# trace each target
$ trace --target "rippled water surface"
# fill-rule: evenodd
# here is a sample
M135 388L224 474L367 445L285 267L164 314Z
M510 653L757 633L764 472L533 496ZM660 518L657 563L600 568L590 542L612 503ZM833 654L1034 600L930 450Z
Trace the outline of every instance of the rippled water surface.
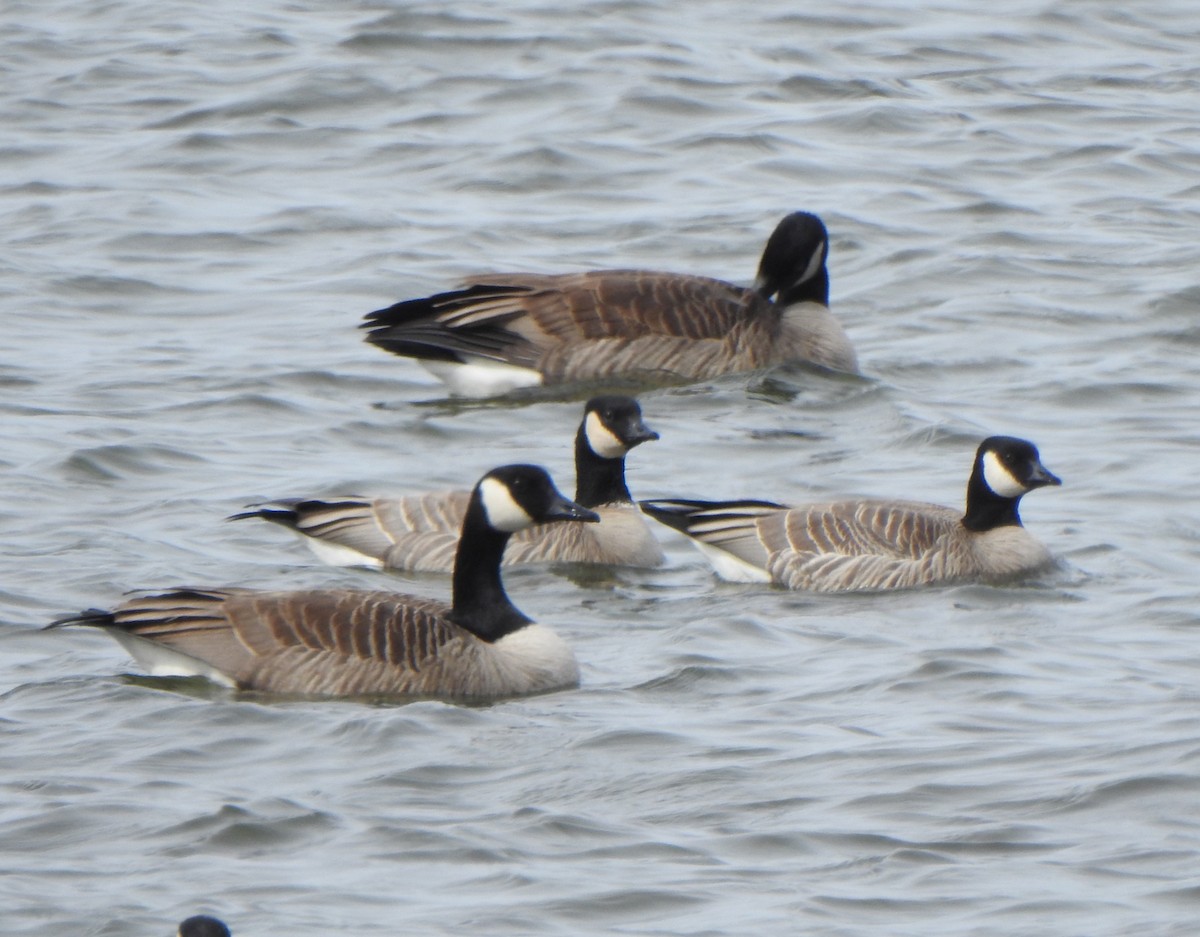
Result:
M1192 935L1200 899L1200 653L1197 642L1200 148L1200 7L1184 0L1047 2L848 3L342 4L127 3L0 3L0 415L0 554L0 931L7 935L163 935L199 909L225 917L238 935L429 934ZM507 581L517 604L569 637L584 667L581 690L478 708L243 699L198 683L146 679L103 634L38 630L48 619L89 606L111 607L125 590L191 584L380 586L445 595L446 581L321 568L281 530L222 518L261 497L461 487L502 461L541 460L568 489L580 396L471 404L449 401L420 368L361 343L361 315L483 270L655 267L749 281L774 222L801 207L821 213L832 233L832 300L864 363L862 380L793 370L648 391L640 399L660 439L630 456L634 494L806 499L860 493L960 503L974 444L991 432L1031 437L1065 485L1027 498L1024 521L1062 560L1061 568L1023 586L823 598L716 582L695 552L663 530L670 565L652 572L515 571Z

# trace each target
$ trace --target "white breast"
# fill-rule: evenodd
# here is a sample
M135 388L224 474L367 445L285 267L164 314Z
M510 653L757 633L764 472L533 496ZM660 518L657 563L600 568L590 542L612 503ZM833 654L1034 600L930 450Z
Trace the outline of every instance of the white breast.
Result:
M986 578L1001 578L1030 572L1053 564L1053 557L1047 548L1021 526L1006 526L972 535L971 543L979 573Z
M533 693L575 686L579 683L579 670L575 656L568 644L552 630L536 623L524 627L498 640L491 645L491 656L498 683L509 693Z

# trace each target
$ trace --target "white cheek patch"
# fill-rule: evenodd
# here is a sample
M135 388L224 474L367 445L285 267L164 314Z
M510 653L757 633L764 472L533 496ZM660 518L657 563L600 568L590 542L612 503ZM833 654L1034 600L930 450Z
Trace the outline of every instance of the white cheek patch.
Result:
M627 454L629 448L614 434L605 426L598 415L594 412L588 412L585 423L585 435L589 445L595 453L603 458L610 459L620 458Z
M997 495L1007 498L1016 498L1027 492L1028 488L1017 480L994 452L989 451L984 453L982 462L984 480L988 487Z
M507 486L494 478L486 478L479 485L481 501L490 526L499 531L513 533L533 526L536 522L515 500Z
M826 250L822 243L814 252L804 272L795 282L797 284L806 282L814 276L824 262Z

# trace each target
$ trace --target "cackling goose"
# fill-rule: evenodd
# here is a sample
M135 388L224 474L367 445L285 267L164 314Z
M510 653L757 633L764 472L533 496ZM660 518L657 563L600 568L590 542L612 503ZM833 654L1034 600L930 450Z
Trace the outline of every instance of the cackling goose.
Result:
M665 561L660 545L628 492L624 470L625 455L635 446L660 437L645 425L638 402L626 396L602 396L589 399L574 442L577 479L575 502L598 513L601 522L594 525L566 524L539 525L513 535L503 555L504 566L548 562L655 567ZM230 519L258 517L285 526L303 536L316 555L329 564L427 572L449 572L453 567L455 549L470 496L468 491L447 491L397 498L365 499L351 496L327 500L303 499L275 501Z
M513 464L488 472L473 489L458 547L452 585L452 603L381 591L329 590L266 592L243 589L184 589L134 598L111 612L92 609L50 625L89 625L108 631L152 675L201 675L225 686L276 693L322 696L411 696L483 701L577 686L579 671L570 647L552 631L531 621L511 603L502 585L499 562L510 534L539 522L598 520L597 515L562 497L541 467Z
M1042 465L1037 449L1030 442L998 435L984 440L978 448L968 485L965 514L937 505L909 501L858 500L794 507L762 501L709 502L672 499L640 502L645 512L685 534L708 557L720 577L734 581L776 582L792 589L822 592L881 591L966 581L996 582L1032 572L1052 564L1051 553L1023 528L1017 509L1022 496L1033 489L1062 482Z
M466 280L462 289L398 303L367 315L368 341L394 354L414 358L461 396L489 396L524 387L637 375L696 380L802 361L841 372L858 373L856 355L844 331L828 309L827 231L818 216L798 211L782 219L766 244L753 289L706 277L636 270L614 270L565 275L513 274L482 275Z

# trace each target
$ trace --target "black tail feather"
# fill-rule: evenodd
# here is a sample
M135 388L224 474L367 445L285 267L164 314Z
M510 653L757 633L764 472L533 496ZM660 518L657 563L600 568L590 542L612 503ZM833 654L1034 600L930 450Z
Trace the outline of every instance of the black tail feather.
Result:
M525 339L503 326L520 313L513 312L487 316L469 324L449 324L441 318L444 314L471 310L480 303L504 298L514 293L528 292L523 288L480 284L468 288L400 302L367 314L359 327L370 330L365 338L367 342L393 354L424 360L461 362L464 355L477 356L504 362L525 363L533 354Z
M686 534L696 513L709 512L706 519L714 519L719 516L716 512L738 513L747 509L786 509L784 505L768 501L748 499L733 501L711 501L688 499L659 499L639 501L639 505L642 511L663 524Z
M470 287L410 300L405 300L367 314L359 328L373 329L406 325L436 316L445 311L466 308L483 300L499 298L529 291L522 287L477 284Z
M229 516L225 519L229 521L258 518L295 530L298 529L299 509L302 501L275 501L269 505L247 505L255 510L240 512Z
M57 619L45 626L45 630L74 626L110 627L115 625L115 616L113 612L95 608L91 608L82 611L75 615Z

